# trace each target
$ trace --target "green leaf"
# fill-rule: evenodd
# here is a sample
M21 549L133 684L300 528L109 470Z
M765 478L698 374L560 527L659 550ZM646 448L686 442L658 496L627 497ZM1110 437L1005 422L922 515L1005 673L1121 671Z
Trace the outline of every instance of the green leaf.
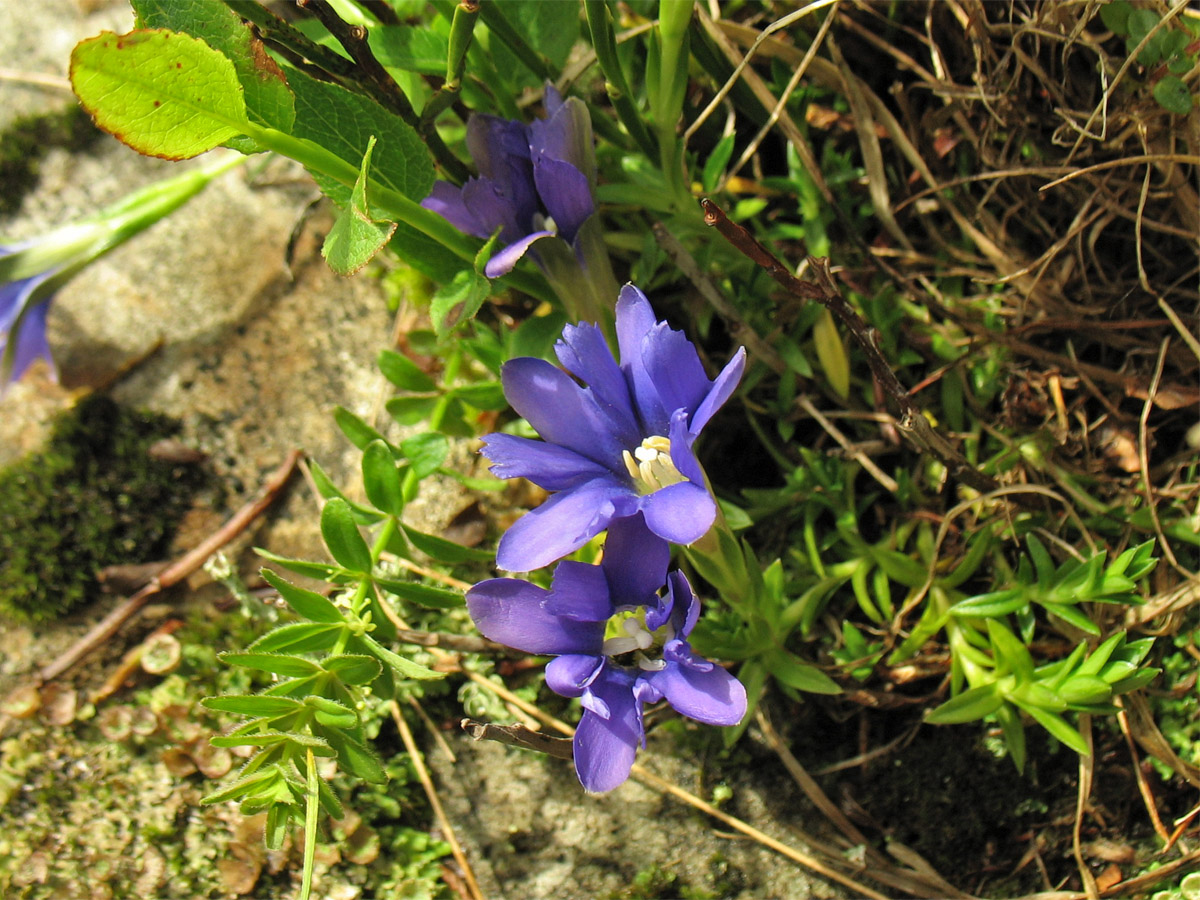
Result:
M403 531L415 548L433 559L443 563L454 564L472 561L487 561L493 559L493 554L489 551L466 547L443 538L428 534L402 525Z
M1045 610L1084 632L1098 637L1100 633L1100 628L1075 606L1066 605L1043 602L1042 605Z
M351 510L356 523L362 525L373 525L383 520L384 516L377 511L358 503L353 502L338 488L315 460L309 460L309 467L313 482L317 490L324 499L338 499L345 503Z
M347 684L358 685L368 684L380 675L382 668L381 663L371 656L344 654L329 657L323 660L321 664L324 669L334 674L341 680Z
M1105 680L1093 675L1083 675L1075 674L1059 687L1058 693L1068 705L1107 703L1111 698L1111 687Z
M1154 86L1152 93L1155 99L1162 108L1176 115L1188 115L1191 111L1193 106L1191 93L1184 81L1175 75L1169 74L1163 76Z
M330 729L350 730L360 725L356 711L334 700L321 696L313 695L305 698L304 704L314 709L313 717L316 722Z
M370 160L376 141L373 135L368 142L348 205L342 208L327 236L322 248L322 254L333 271L342 275L352 275L360 270L388 243L397 227L395 222L373 216L370 211L367 196Z
M1112 655L1124 645L1126 634L1123 630L1112 635L1093 650L1084 663L1080 665L1074 675L1097 675L1104 667Z
M280 745L292 745L293 749L302 752L310 748L316 756L330 757L336 755L327 742L320 738L302 734L273 731L256 731L252 733L238 733L222 736L216 736L210 739L211 745L219 747L228 747L247 746L268 747Z
M132 6L144 27L182 32L202 40L231 61L243 90L246 110L251 121L289 133L295 118L294 101L282 71L267 52L261 40L254 36L251 27L220 0L175 0L165 3L160 0L132 0Z
M342 624L346 621L343 613L325 596L299 587L290 583L271 570L264 567L261 572L263 578L280 593L284 600L301 616L314 622L332 624Z
M984 718L998 710L1004 702L995 682L968 689L937 707L926 716L926 721L932 724L959 724Z
M358 169L372 137L378 140L373 179L379 184L417 201L424 199L432 187L434 179L433 166L428 152L414 129L373 101L335 85L319 81L295 69L289 69L286 75L296 97L296 119L293 136L312 140ZM324 192L342 206L350 204L350 188L318 173L313 174Z
M1118 35L1124 35L1128 33L1128 19L1132 8L1128 0L1111 0L1100 5L1099 14L1104 26Z
M1001 662L1006 663L1005 668L1014 673L1021 682L1032 680L1034 669L1032 658L1028 650L1014 634L998 620L989 618L986 622L988 636L997 658L997 672L1001 670Z
M448 609L460 607L465 604L465 598L462 592L412 582L375 576L373 580L380 588L405 600L426 607L440 609Z
M386 442L382 435L358 416L341 406L336 406L334 412L334 419L339 428L351 443L360 450L365 450L368 445L376 441Z
M447 37L432 31L428 26L387 25L369 29L369 44L377 59L382 65L423 74L445 76L450 44Z
M299 809L292 803L272 803L267 810L267 819L264 830L264 843L269 850L278 851L282 848L288 835L292 818L299 817Z
M240 714L253 717L273 718L294 713L302 709L303 703L292 698L261 695L221 695L202 699L201 704L209 709Z
M225 652L217 656L224 663L265 672L287 678L302 677L315 674L321 671L321 667L309 660L289 655L274 653L244 653Z
M223 803L249 794L256 793L261 789L267 787L282 777L276 767L272 766L251 773L238 779L221 790L202 798L201 805L207 806Z
M1027 707L1026 712L1046 730L1060 741L1081 755L1087 756L1088 752L1087 742L1079 732L1071 726L1058 714L1034 707Z
M1024 729L1019 715L1014 707L1006 704L997 709L995 715L996 719L1000 724L1006 745L1015 766L1019 772L1023 772L1026 755L1026 745Z
M432 431L414 436L401 442L401 451L410 462L416 478L423 479L434 473L445 461L449 453L449 442L444 435Z
M485 277L468 268L458 272L451 281L438 289L432 297L429 314L439 340L443 340L457 326L474 318L491 292L491 282Z
M315 726L314 730L321 734L336 751L339 767L358 778L371 783L382 783L387 781L387 775L379 759L374 752L345 733L335 728Z
M325 502L321 514L320 526L324 541L335 561L351 572L369 574L372 568L371 553L357 526L349 503L339 498L331 498Z
M955 617L997 617L1012 613L1026 605L1028 601L1022 589L1014 588L975 596L950 607L949 614Z
M446 675L436 672L403 657L384 647L366 634L353 640L354 644L360 645L364 650L403 677L419 680L441 679Z
M169 159L186 159L201 154L244 132L247 121L242 89L231 61L199 39L167 30L137 30L121 36L108 31L78 44L71 54L70 75L73 90L98 126L142 154Z
M363 452L361 464L364 490L367 497L374 506L387 514L398 517L403 513L405 502L400 475L391 448L383 440L376 440L367 445Z
M254 552L268 561L273 562L291 572L324 581L334 581L339 580L344 580L344 574L338 566L327 563L293 559L281 556L265 549L255 547Z
M819 317L812 330L815 350L829 385L839 397L845 398L849 395L850 379L849 360L840 334L829 310L823 308Z
M701 182L705 191L710 192L714 191L723 172L731 157L734 147L735 135L731 133L723 137L717 144L705 162L701 177Z
M507 408L508 404L500 382L490 382L481 384L463 385L452 388L448 393L457 398L481 410L501 411Z
M383 348L377 356L377 365L386 379L399 389L421 393L428 393L437 390L436 382L424 372L409 358L393 350Z
M292 653L311 652L329 649L334 646L346 626L342 624L337 625L305 622L285 625L273 630L255 641L247 648L249 652L266 653Z
M397 423L403 426L411 426L416 425L428 419L438 402L437 398L425 397L398 397L387 400L385 407L388 412Z
M1026 542L1029 554L1034 563L1038 584L1049 584L1054 580L1056 570L1053 560L1042 543L1033 533L1026 535Z
M772 676L782 683L797 690L821 694L837 694L842 692L840 686L819 669L805 662L795 655L784 650L777 650L763 656L763 662Z

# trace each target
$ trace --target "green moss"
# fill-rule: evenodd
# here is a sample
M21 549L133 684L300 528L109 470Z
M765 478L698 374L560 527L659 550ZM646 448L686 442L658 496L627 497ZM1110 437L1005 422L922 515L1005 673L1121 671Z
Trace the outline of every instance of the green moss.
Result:
M40 162L48 150L54 147L62 147L69 150L84 150L102 134L93 124L85 112L76 105L61 111L21 117L15 120L0 138L0 214L11 214L19 208L24 195L36 185Z
M95 590L97 571L110 564L148 562L165 556L174 529L207 477L202 468L153 459L148 451L153 443L174 433L178 427L167 418L125 410L106 397L93 394L58 419L45 449L0 471L0 617L37 622L63 615L88 600Z

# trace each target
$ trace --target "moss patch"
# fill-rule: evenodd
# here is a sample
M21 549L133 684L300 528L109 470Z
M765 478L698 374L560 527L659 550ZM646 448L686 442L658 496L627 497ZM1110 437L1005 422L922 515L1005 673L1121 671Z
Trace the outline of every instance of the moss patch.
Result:
M168 418L125 410L106 397L93 394L57 420L45 450L22 459L0 472L0 616L22 621L43 621L65 614L87 600L94 592L97 572L107 565L150 561L164 557L175 528L207 477L203 468L155 459L150 453L151 444L175 433L179 427Z
M85 150L102 135L79 106L72 106L62 111L21 117L15 120L0 138L0 216L17 212L26 193L37 184L40 162L50 148L59 147L74 151Z

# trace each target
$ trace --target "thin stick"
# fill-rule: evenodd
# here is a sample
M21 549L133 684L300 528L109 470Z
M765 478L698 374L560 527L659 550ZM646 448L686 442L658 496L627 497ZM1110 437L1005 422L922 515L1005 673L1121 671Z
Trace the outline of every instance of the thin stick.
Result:
M295 470L303 451L292 450L278 469L271 474L255 498L243 506L215 532L182 557L171 564L141 589L109 614L66 652L40 670L36 677L40 684L60 676L116 634L120 627L155 595L185 579L204 564L207 559L242 532L276 500Z
M446 815L417 745L398 704L393 699L388 705L415 770L441 828L446 842L450 845L453 856L460 867L468 889L473 900L485 900L452 826Z
M840 320L863 351L875 380L900 408L901 415L896 426L917 447L934 455L965 483L979 491L986 492L997 489L999 484L969 464L948 441L935 431L887 363L878 347L877 334L842 297L829 271L827 260L809 257L808 262L817 280L812 282L799 279L744 227L731 221L720 208L708 198L700 200L707 224L716 228L733 246L765 270L779 284L796 297L817 302L824 306Z
M1072 847L1077 866L1088 900L1099 900L1099 889L1095 878L1083 857L1081 845L1082 820L1085 813L1092 786L1094 766L1093 738L1091 728L1091 715L1082 713L1079 718L1080 732L1087 743L1088 753L1079 757L1079 771L1077 800L1072 833Z
M465 718L461 720L460 727L475 741L489 740L538 752L558 759L573 760L572 738L556 737L532 730L521 724L504 726Z
M1117 697L1115 702L1120 708L1117 718L1130 755L1137 784L1146 809L1156 833L1168 847L1170 843L1170 837L1160 817L1156 803L1147 780L1142 772L1131 730L1128 715L1121 702L1121 698Z

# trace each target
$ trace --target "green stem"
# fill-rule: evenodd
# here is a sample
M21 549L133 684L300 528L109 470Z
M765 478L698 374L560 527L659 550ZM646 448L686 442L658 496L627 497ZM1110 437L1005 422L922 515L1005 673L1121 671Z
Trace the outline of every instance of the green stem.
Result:
M319 803L319 782L312 748L306 748L307 779L305 829L305 843L303 863L302 882L299 900L309 900L312 890Z
M638 113L633 101L630 89L618 56L610 12L606 0L584 0L584 6L593 45L600 67L606 79L606 91L621 122L642 151L653 160L657 155L657 149L651 135Z

